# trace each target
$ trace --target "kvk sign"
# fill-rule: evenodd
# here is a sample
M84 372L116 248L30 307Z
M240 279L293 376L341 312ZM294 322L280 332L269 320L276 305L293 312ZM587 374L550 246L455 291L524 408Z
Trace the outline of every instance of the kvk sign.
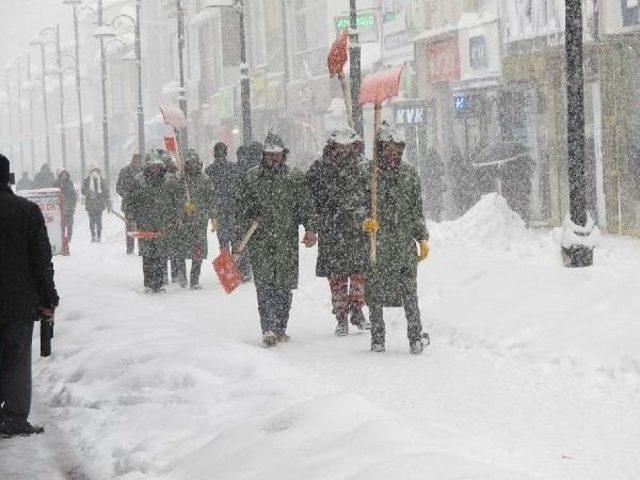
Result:
M410 102L401 102L394 104L394 110L395 122L397 126L412 126L427 125L427 107L424 102L416 101Z

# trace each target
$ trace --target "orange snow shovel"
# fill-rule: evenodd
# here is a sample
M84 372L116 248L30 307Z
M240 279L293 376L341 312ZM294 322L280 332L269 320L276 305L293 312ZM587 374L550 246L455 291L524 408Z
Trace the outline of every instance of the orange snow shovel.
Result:
M223 288L227 294L230 294L242 283L243 275L237 267L236 261L243 252L259 225L256 221L251 226L238 246L236 247L237 253L232 254L228 249L223 249L217 258L213 262L214 269Z
M378 167L380 162L378 148L378 139L382 118L382 105L384 101L398 95L402 67L397 67L393 69L372 73L364 78L359 98L360 105L370 104L374 104L374 129L373 160L371 164L371 218L377 221L378 211L377 191L378 185ZM375 266L377 259L377 232L370 233L370 265Z
M150 231L131 231L126 233L130 238L148 240L156 240L162 236L162 232Z
M346 79L343 70L348 58L348 46L349 38L348 31L345 29L337 38L332 45L328 55L327 62L330 78L337 76L339 80L341 87L345 105L347 119L350 127L354 127L353 115L350 94Z

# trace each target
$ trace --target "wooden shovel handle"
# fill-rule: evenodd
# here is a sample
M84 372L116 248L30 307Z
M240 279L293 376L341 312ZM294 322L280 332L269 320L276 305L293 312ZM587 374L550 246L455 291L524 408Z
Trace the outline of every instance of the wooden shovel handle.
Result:
M377 221L378 215L378 173L379 169L378 146L378 139L381 122L382 107L379 103L374 106L374 131L373 154L373 159L371 163L371 218ZM377 232L373 231L370 236L370 265L375 266L377 259Z
M256 221L254 221L239 244L235 247L236 252L233 256L235 261L244 251L248 243L252 237L259 226L259 223Z
M351 96L346 78L343 72L338 73L338 78L340 83L345 106L346 114L349 126L354 129L353 109L351 101Z

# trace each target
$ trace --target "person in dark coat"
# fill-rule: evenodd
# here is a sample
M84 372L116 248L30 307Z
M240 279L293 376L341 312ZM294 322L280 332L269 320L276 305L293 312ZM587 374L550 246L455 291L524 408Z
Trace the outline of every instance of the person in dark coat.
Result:
M0 436L26 435L43 432L44 428L31 425L28 421L31 403L31 351L34 322L38 317L52 319L59 300L55 286L51 247L42 213L37 205L13 193L10 187L10 164L6 157L0 155Z
M85 199L85 208L88 214L90 222L90 229L92 242L100 242L102 233L102 214L109 204L109 196L106 184L99 168L94 167L88 174L83 183L81 192Z
M132 216L128 204L128 199L135 183L135 178L142 170L142 158L140 154L134 154L129 165L125 166L120 172L116 184L116 192L122 198L121 209L125 217L126 227L126 250L127 254L133 254L135 245L135 239L129 236L127 233L135 230L135 222L133 222Z
M31 190L33 187L33 182L30 178L28 172L23 172L22 176L18 182L17 181L16 190L18 191L22 191Z
M135 181L128 198L128 207L139 231L144 237L139 239L139 246L143 261L143 273L145 290L150 293L156 293L163 292L164 278L168 258L173 247L170 233L177 230L178 216L184 205L180 204L177 183L173 177L167 174L164 153L160 150L152 150L146 154L143 171L135 177Z
M377 262L369 267L366 275L365 298L370 311L371 331L371 350L375 352L385 351L385 325L383 315L383 307L404 307L407 324L407 331L411 354L421 354L429 335L423 334L417 292L417 263L426 259L429 253L428 234L422 209L423 205L418 174L414 168L402 160L405 144L401 141L396 140L396 134L384 121L378 137L379 176L377 184L378 212L377 219L370 218L364 221L364 230L371 235L377 231ZM369 172L371 166L364 166Z
M366 178L359 166L360 154L355 144L359 138L356 132L349 128L331 132L321 158L315 161L307 171L306 178L309 189L314 199L318 218L318 255L316 267L316 276L328 278L332 297L333 312L337 318L336 336L344 336L348 334L350 315L352 324L362 330L371 328L362 310L365 303L364 294L364 274L368 260L367 238L360 228L367 214L368 199L366 195Z
M479 192L478 194L479 184L478 173L475 168L471 165L468 158L463 157L459 147L454 146L449 159L449 171L452 183L452 196L455 203L458 216L464 215L479 199Z
M33 190L40 189L54 188L56 181L56 179L48 163L44 163L41 168L34 178L32 188Z
M425 200L425 209L427 218L437 221L441 221L444 208L444 192L446 191L445 174L445 167L435 147L428 150L422 171L422 175Z
M189 285L192 290L198 290L202 288L199 281L203 261L208 255L208 242L207 236L209 220L215 223L216 216L213 199L213 192L207 177L203 172L203 164L195 150L189 149L186 155L181 191L183 199L184 209L178 230L181 247L179 253L179 263L181 286L186 289L187 283L187 275L186 258L191 260L191 269L189 277Z
M59 175L55 187L60 189L61 191L63 202L63 217L64 221L63 228L63 234L69 243L72 238L75 212L77 201L77 193L75 187L68 171L62 170Z
M316 229L317 221L314 205L302 173L285 165L288 151L279 135L269 131L264 147L263 161L261 165L250 170L245 177L242 186L239 215L239 222L245 232L255 222L259 226L248 244L249 256L253 270L264 346L269 347L288 340L287 329L292 299L292 291L298 287L299 267L299 225L304 225L306 231L303 242L310 249L317 241Z
M243 166L238 163L233 163L227 159L227 146L219 141L214 147L214 162L206 168L205 172L210 183L213 194L213 206L217 214L216 222L218 242L220 250L228 250L243 237L244 233L236 221L236 215L242 171ZM244 281L248 282L251 278L251 268L247 255L239 258L237 263L239 270L243 273ZM242 157L238 157L238 162L242 160L245 154L241 153ZM248 156L248 149L244 149L246 153Z

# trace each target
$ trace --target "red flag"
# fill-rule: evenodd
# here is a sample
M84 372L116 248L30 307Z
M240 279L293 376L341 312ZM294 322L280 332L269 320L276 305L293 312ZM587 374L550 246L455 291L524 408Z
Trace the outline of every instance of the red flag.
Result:
M178 153L177 152L177 145L175 137L165 137L164 140L165 147L167 151L168 152L174 154Z
M386 100L398 95L402 66L392 69L373 73L368 75L363 79L359 101L361 105L372 103L375 105L380 105Z
M348 47L349 37L348 32L345 28L332 45L327 60L328 68L330 77L333 77L341 73L348 59Z

